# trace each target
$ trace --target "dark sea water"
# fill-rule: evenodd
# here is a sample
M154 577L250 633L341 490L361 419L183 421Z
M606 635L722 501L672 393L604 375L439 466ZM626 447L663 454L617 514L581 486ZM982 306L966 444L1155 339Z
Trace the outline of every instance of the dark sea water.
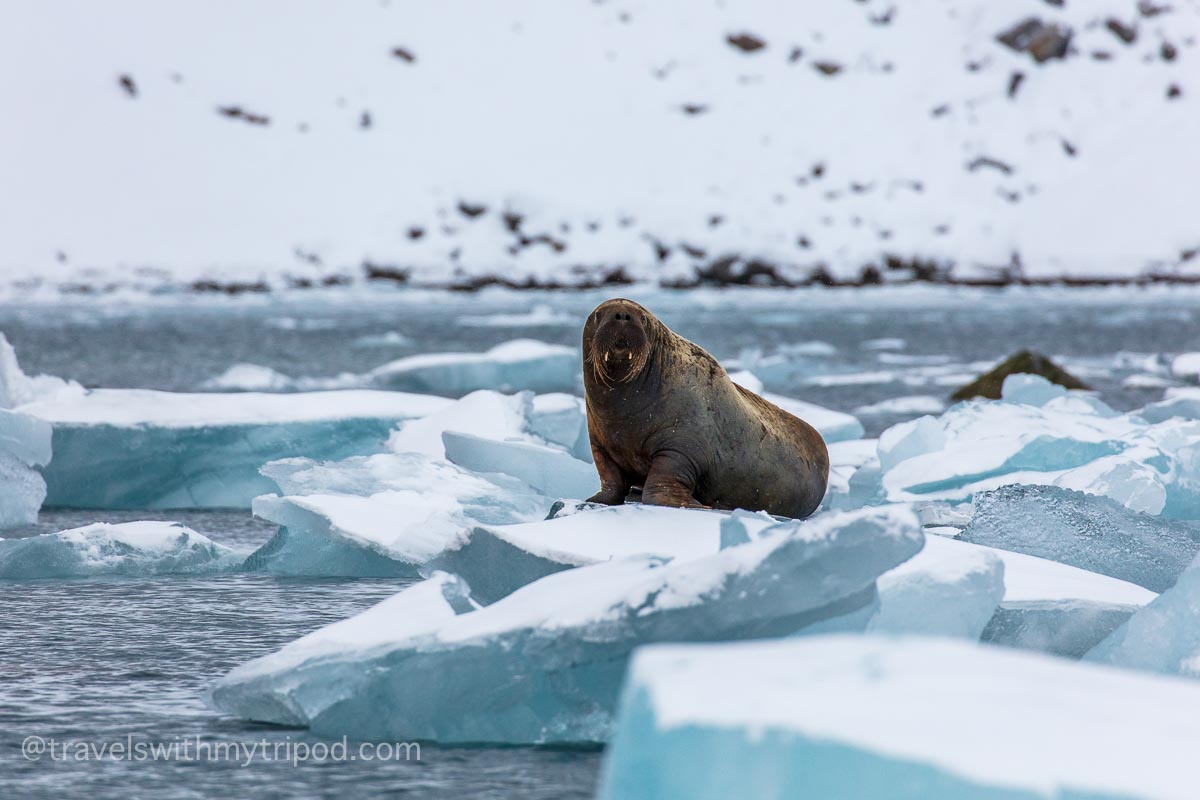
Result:
M598 751L530 748L441 748L422 742L420 760L315 763L100 759L28 760L20 749L27 736L98 746L126 741L316 743L303 731L264 727L221 716L203 705L204 687L228 670L321 626L367 608L404 585L392 580L300 580L228 574L219 576L0 583L0 798L344 797L583 798L593 793L601 756ZM1031 347L1057 357L1121 410L1160 398L1167 355L1200 348L1200 294L1190 290L988 291L915 288L861 291L627 291L676 330L725 360L752 367L772 391L847 411L901 397L945 398L955 386L1018 348ZM586 312L612 293L366 293L358 290L268 297L115 299L0 304L0 328L14 345L26 372L47 372L96 386L192 390L238 361L260 364L293 376L326 376L364 371L409 353L483 349L517 336L575 345ZM37 526L0 535L27 535L103 521L175 518L221 542L249 551L274 531L243 511L113 512L47 509ZM869 436L912 414L864 413Z

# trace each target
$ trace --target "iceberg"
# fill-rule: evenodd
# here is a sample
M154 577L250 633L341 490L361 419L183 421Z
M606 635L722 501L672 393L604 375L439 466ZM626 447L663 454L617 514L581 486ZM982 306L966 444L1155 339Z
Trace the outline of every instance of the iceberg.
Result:
M238 391L281 392L290 391L296 386L292 378L269 367L250 363L239 363L231 366L224 372L204 382L201 388L212 391Z
M711 641L791 634L874 603L876 577L916 553L923 538L914 516L907 509L892 507L824 516L782 535L769 536L698 558L667 562L655 556L631 556L545 576L493 604L448 618L443 608L434 624L422 613L377 612L366 622L352 622L354 629L370 628L366 643L347 641L346 626L320 629L293 646L240 666L214 684L211 702L227 713L264 722L306 726L318 734L369 739L417 739L456 743L487 742L520 744L606 741L629 653L639 644L663 641ZM406 592L434 593L424 583Z
M1195 795L1192 755L1200 730L1194 710L1200 702L1200 687L1191 682L1119 670L942 638L858 636L824 636L790 640L729 644L658 645L636 651L620 702L617 728L605 758L599 795L602 800L649 800L807 797L829 799L959 800L963 798L1184 799Z
M0 332L0 529L35 523L46 493L46 483L36 468L50 463L52 452L52 433L50 424L26 414L11 410L12 406L21 404L46 391L52 391L66 387L65 381L48 376L29 377L21 371L14 350L4 335Z
M55 458L43 472L48 486L47 505L83 508L249 508L252 498L273 488L257 471L266 462L295 455L331 459L380 450L398 422L437 412L453 401L430 396L367 390L302 393L288 395L251 393L176 393L148 390L100 389L77 393L57 393L21 406L20 411L52 425Z
M1113 500L1051 486L1015 485L976 495L974 516L960 536L965 541L1037 556L1134 583L1158 593L1170 587L1200 551L1200 527L1192 523L1158 518L1128 510Z
M581 358L578 349L529 339L519 339L500 344L483 353L441 353L416 355L398 359L371 370L365 377L370 385L385 389L424 392L458 398L481 388L506 391L527 390L538 392L570 392L580 383Z
M423 564L466 537L476 525L520 522L544 518L549 501L515 479L494 475L485 477L418 453L385 453L322 464L306 459L290 459L267 464L262 471L286 496L264 495L252 501L255 515L282 526L275 536L247 558L244 570L292 576L383 577L419 577Z
M759 395L768 401L808 423L818 431L827 444L861 438L865 430L861 422L854 416L800 400L766 392L763 382L751 372L743 370L730 373L729 378L735 383Z
M926 536L923 549L912 558L880 576L877 582L881 607L867 624L867 631L874 633L940 635L977 640L992 618L1005 594L1005 563L994 551L936 536Z
M1158 423L1174 418L1180 418L1190 420L1200 420L1200 387L1167 387L1163 400L1148 405L1135 413L1139 416L1151 423Z
M1200 679L1200 559L1181 575L1175 584L1147 606L1136 613L1086 654L1085 660L1126 668L1148 670Z
M100 523L60 532L0 541L0 579L15 580L117 576L147 576L169 574L210 574L232 571L240 565L245 556L177 523L171 522L139 521L119 524Z

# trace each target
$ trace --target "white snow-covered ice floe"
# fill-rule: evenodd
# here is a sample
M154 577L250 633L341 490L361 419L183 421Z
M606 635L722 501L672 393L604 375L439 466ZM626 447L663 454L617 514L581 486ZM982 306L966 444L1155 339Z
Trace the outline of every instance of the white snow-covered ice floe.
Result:
M824 799L961 800L965 798L1043 798L1187 800L1196 794L1191 756L1200 737L1200 684L946 639L822 636L793 640L713 645L662 645L639 649L632 661L621 702L616 731L606 755L599 795L603 800L647 800L811 797Z
M43 473L48 487L47 504L84 508L170 508L249 507L252 498L274 488L258 471L264 462L294 456L333 459L380 450L398 422L433 413L452 402L444 398L396 392L359 390L289 394L229 393L182 393L126 389L74 389L41 395L18 410L53 426L54 458Z
M262 472L283 494L258 497L252 505L256 514L283 526L277 535L248 559L246 568L288 575L352 576L397 575L415 577L434 556L465 541L476 526L541 521L559 497L583 499L599 487L593 466L572 456L569 450L587 432L580 401L566 396L507 395L479 390L427 416L404 423L388 440L390 452L323 463L308 459L286 459L266 465Z
M246 555L212 541L200 533L174 522L140 521L118 524L101 523L59 532L0 541L0 579L16 580L118 576L145 576L169 574L211 574L231 571L239 567Z
M47 376L29 377L21 371L14 350L4 335L0 332L0 529L34 523L46 495L46 483L37 469L49 463L52 455L51 425L30 415L12 410L12 406L21 405L42 391L53 391L66 385L61 380Z
M626 661L635 646L650 642L740 639L837 629L840 619L855 619L876 603L875 578L915 554L924 539L914 515L900 506L829 515L700 558L668 560L652 556L633 556L564 571L541 578L493 604L474 610L464 583L441 572L359 616L319 630L273 653L241 666L214 684L211 700L221 710L248 719L308 727L321 734L373 738L407 737L448 742L542 743L604 741L608 736ZM636 509L619 509L617 518Z
M1153 423L1137 413L1118 414L1088 393L1068 392L1036 376L1016 375L1006 379L1002 401L975 400L955 405L939 417L927 416L892 427L881 435L878 448L881 493L892 502L935 500L958 502L969 500L974 493L1010 484L1045 484L1109 497L1136 511L1179 518L1200 519L1200 421L1174 417Z
M365 376L370 385L388 389L424 392L457 397L482 389L513 391L518 389L539 392L574 391L580 380L581 357L578 349L529 339L519 339L500 344L483 353L433 353L405 357L376 368Z

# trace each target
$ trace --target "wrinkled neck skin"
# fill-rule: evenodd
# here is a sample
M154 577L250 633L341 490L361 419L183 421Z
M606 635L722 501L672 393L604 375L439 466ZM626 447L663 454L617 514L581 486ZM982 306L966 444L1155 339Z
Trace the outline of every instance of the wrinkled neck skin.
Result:
M611 419L627 418L644 410L653 403L661 390L667 349L662 346L664 335L669 334L659 323L653 326L650 337L649 354L644 365L637 375L626 382L614 381L609 386L599 380L591 363L592 356L601 357L598 353L592 353L591 341L585 343L584 378L588 411L602 417Z

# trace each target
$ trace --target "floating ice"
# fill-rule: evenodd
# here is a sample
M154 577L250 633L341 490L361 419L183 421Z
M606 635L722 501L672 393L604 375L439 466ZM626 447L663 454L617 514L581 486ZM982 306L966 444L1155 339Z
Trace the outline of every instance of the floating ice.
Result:
M425 392L458 397L480 389L512 390L531 390L537 392L572 391L580 381L581 358L577 349L528 339L518 339L498 345L483 353L441 353L410 356L383 365L369 372L366 377L372 385L383 388Z
M1195 380L1200 376L1200 353L1194 352L1179 354L1172 360L1170 368L1172 374L1177 377Z
M575 326L581 323L578 317L561 310L556 310L544 303L532 307L529 311L522 313L498 313L487 315L469 315L458 318L458 324L470 327L552 327Z
M442 433L449 431L502 440L537 441L528 434L532 409L532 394L528 392L506 395L496 391L480 390L449 403L422 418L408 421L388 438L387 447L391 452L415 452L438 458L446 457Z
M883 488L889 501L936 499L962 502L974 493L1016 483L1051 484L1114 498L1133 510L1184 518L1200 518L1200 458L1193 464L1189 454L1200 442L1200 423L1173 420L1151 425L1138 415L1117 415L1096 399L1076 392L1050 399L1041 406L1003 401L973 401L956 405L939 417L924 417L894 426L881 434L879 448Z
M941 635L978 639L992 617L1005 593L1005 570L1002 558L987 549L935 536L926 536L924 548L916 556L882 575L877 582L881 607L866 627L869 632Z
M292 394L212 393L187 394L145 390L99 389L80 394L60 393L22 406L21 410L52 424L55 457L44 473L48 487L47 504L84 508L172 508L249 507L252 498L274 488L257 470L267 461L294 456L333 459L380 450L396 423L442 410L452 401L430 396L367 390Z
M944 639L836 636L722 645L672 645L641 648L633 659L621 701L617 729L606 755L599 796L605 800L705 800L709 798L909 798L913 800L959 800L963 798L1145 798L1184 800L1195 795L1193 753L1200 736L1200 687L1192 683Z
M542 494L557 498L585 499L600 490L600 480L593 464L579 460L563 450L538 443L515 441L500 441L464 433L447 431L442 434L447 459L465 468L484 473L502 473L519 479Z
M852 415L828 409L818 405L764 391L764 384L753 373L743 370L728 374L731 380L806 422L818 431L827 444L847 440L857 439L863 435L864 429L860 421Z
M952 542L962 548L980 548L1000 558L1004 564L1004 596L981 637L985 642L1076 658L1081 656L1156 596L1152 591L1125 581L1034 556L962 542Z
M1200 678L1200 560L1184 571L1173 586L1118 628L1086 655L1086 660L1118 666Z
M352 345L357 348L394 347L406 346L411 344L411 339L397 331L389 331L381 334L368 335L360 337L354 340Z
M939 397L928 395L913 395L893 398L876 403L857 407L854 411L855 415L862 416L916 414L933 414L940 413L945 407L945 402Z
M879 473L877 451L878 439L856 439L829 444L830 472L826 495L823 502L823 508L837 510L848 510L870 504L874 505L884 501L878 488L878 477Z
M1191 523L1166 520L1130 511L1110 499L1048 486L1014 485L975 496L975 516L962 534L963 540L1045 558L1124 580L1161 592L1171 586L1200 550L1200 528Z
M34 523L46 494L46 485L42 475L34 468L48 464L52 455L50 425L29 415L9 410L10 406L28 401L44 393L66 389L68 385L59 379L47 376L29 377L20 370L14 349L0 332L0 529Z
M1007 376L1004 380L1001 390L1001 396L1003 400L1042 407L1052 399L1068 396L1068 390L1064 387L1054 383L1039 375L1023 373L1016 373Z
M1163 400L1146 406L1136 413L1151 423L1161 422L1174 417L1192 420L1200 420L1200 387L1172 387L1167 389Z
M279 532L246 560L245 569L292 576L418 576L424 563L467 536L476 525L520 522L544 518L549 501L513 478L476 475L447 462L416 453L388 453L323 464L304 459L291 459L266 465L262 472L288 496L264 495L253 500L254 514L282 526Z
M255 391L276 392L287 391L293 388L294 382L292 378L266 366L249 363L239 363L233 365L221 374L204 382L201 388L217 391Z
M634 555L649 555L674 559L688 559L716 553L722 548L723 525L732 517L717 511L670 508L632 504L618 507L596 507L553 519L523 524L477 526L462 542L435 560L431 566L461 575L471 585L474 598L488 604L543 576L569 568L588 565ZM768 516L746 515L740 521L741 543L751 540L747 528L755 535L777 522Z
M424 613L376 612L368 622L354 623L355 637L345 635L348 626L317 631L293 652L281 651L238 668L215 684L211 697L219 709L259 721L308 726L318 734L373 739L410 738L448 742L538 743L604 741L609 733L618 690L631 649L644 642L736 639L792 633L874 603L876 577L918 551L923 537L911 512L893 507L812 519L784 535L769 536L703 557L664 563L659 557L635 556L560 572L541 579L486 607L450 618L432 628ZM615 517L626 516L635 509L619 509Z
M529 432L549 443L560 445L576 458L591 463L593 459L587 427L585 404L582 398L564 393L536 394L527 415L527 428Z
M117 524L100 523L61 532L0 541L0 579L16 580L48 578L157 575L166 574L208 574L232 570L242 563L244 556L180 524L171 522L140 521Z

